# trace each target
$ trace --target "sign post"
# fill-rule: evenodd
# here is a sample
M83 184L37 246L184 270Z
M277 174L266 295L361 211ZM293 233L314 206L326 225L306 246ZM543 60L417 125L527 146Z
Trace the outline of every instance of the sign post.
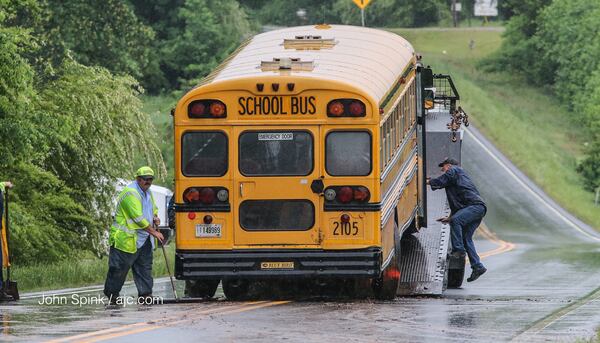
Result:
M362 25L364 28L365 24L365 19L364 8L369 4L370 0L353 0L353 1L361 10L361 19Z

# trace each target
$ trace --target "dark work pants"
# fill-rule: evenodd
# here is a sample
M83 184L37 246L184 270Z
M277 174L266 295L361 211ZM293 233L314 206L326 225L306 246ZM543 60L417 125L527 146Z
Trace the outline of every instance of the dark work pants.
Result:
M122 251L110 246L109 259L109 268L104 288L104 294L108 297L117 298L126 279L129 270L131 267L134 280L139 296L148 295L152 294L153 283L152 272L152 263L153 255L151 242L149 237L141 248L140 248L133 254Z
M469 261L473 269L484 268L476 251L474 243L472 239L476 229L477 229L486 213L486 208L482 205L471 205L460 210L451 216L450 224L451 230L451 238L453 251L466 252L469 258Z

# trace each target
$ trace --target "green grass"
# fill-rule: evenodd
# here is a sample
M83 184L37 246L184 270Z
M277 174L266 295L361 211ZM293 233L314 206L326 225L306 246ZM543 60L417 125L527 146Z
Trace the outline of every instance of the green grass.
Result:
M108 256L101 258L89 255L80 258L51 264L24 266L17 266L11 269L11 279L18 281L19 293L94 285L104 283L108 267ZM161 249L155 249L153 259L153 275L157 277L168 276L167 272L164 257ZM171 272L173 273L175 247L173 242L166 247ZM128 280L132 280L131 271L128 276Z
M573 121L565 119L569 117L567 108L556 100L549 91L529 86L529 82L509 72L499 73L487 73L478 69L477 62L499 48L501 43L501 32L469 30L425 31L399 29L395 31L410 41L418 52L423 55L424 64L433 66L435 73L448 73L452 75L461 97L461 104L468 114L471 121L524 172L548 194L571 213L600 230L600 209L594 205L594 194L584 190L582 177L576 172L577 161L582 157L582 147L585 140L578 125ZM469 50L470 39L475 41L474 48Z

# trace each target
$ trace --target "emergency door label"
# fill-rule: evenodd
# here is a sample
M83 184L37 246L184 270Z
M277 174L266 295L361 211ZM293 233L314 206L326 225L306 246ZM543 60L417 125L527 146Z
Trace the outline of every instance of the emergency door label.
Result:
M258 140L261 141L276 141L289 140L293 140L294 133L258 133Z

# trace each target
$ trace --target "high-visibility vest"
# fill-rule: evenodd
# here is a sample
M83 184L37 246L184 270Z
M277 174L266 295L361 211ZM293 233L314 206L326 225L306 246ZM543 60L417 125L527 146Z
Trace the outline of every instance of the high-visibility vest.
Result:
M135 253L137 250L137 230L145 228L152 224L143 216L142 198L136 189L129 187L125 187L119 195L117 199L117 204L115 214L115 219L110 229L109 244L119 250L130 253ZM151 200L154 214L159 213L152 194L148 190Z

